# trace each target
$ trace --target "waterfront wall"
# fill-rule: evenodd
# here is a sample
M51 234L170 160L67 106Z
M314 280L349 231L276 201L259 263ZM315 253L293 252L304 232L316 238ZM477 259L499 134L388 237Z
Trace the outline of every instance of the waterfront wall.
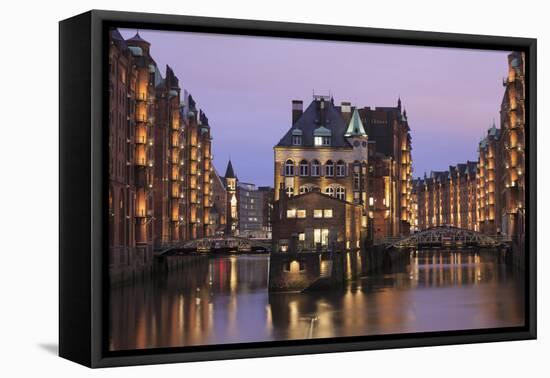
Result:
M344 273L344 263L345 253L326 253L302 252L300 253L272 253L270 257L269 274L269 280L268 287L270 292L287 291L322 290L343 288L345 280Z

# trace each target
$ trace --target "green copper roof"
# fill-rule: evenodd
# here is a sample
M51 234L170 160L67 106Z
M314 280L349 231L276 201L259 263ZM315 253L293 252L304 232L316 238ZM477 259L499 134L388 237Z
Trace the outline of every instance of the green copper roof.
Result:
M330 136L332 135L332 131L329 129L323 126L320 126L314 130L314 136Z
M356 108L353 113L347 129L345 135L346 137L353 136L365 136L367 135L365 131L364 126L361 120L358 112Z

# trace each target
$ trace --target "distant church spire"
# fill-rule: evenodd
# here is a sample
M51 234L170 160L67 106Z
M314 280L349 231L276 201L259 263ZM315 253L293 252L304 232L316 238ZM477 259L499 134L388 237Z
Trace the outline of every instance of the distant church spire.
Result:
M228 178L236 178L232 164L231 160L229 160L228 163L225 174L224 178L225 176L226 180Z

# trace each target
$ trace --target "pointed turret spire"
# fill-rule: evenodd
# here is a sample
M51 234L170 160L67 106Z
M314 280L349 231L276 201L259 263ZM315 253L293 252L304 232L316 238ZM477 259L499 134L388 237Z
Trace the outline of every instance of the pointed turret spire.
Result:
M399 95L398 100L397 107L400 111L401 109L401 99Z
M345 135L346 137L355 136L365 136L367 135L359 114L356 107L353 113L347 128Z
M225 176L223 176L227 179L228 178L236 178L232 164L231 159L229 159L225 174Z

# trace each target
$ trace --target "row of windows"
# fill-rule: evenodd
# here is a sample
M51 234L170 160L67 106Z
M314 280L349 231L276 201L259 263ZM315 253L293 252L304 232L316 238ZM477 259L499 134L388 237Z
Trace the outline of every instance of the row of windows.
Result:
M299 176L321 176L321 163L317 160L313 160L310 165L306 160L301 160L298 166L298 170ZM336 168L336 176L343 177L347 175L345 162L339 160L335 165L330 159L325 163L324 176L334 176ZM284 176L295 176L295 167L294 163L290 158L285 162L284 169Z
M325 189L324 193L332 197L335 197L341 200L345 200L346 196L346 189L341 186L336 187L330 186ZM313 191L313 189L318 187L312 186L301 186L299 189L299 194L307 193ZM289 186L285 190L285 192L289 198L295 195L294 188Z
M330 146L331 144L331 137L329 136L315 136L314 139L314 145L317 146ZM292 136L292 144L296 146L298 146L302 145L302 136L300 135L296 135Z
M288 209L287 212L287 218L298 218L302 219L307 217L307 210L303 209ZM315 209L313 212L313 217L316 218L332 218L333 216L333 210L331 209Z

